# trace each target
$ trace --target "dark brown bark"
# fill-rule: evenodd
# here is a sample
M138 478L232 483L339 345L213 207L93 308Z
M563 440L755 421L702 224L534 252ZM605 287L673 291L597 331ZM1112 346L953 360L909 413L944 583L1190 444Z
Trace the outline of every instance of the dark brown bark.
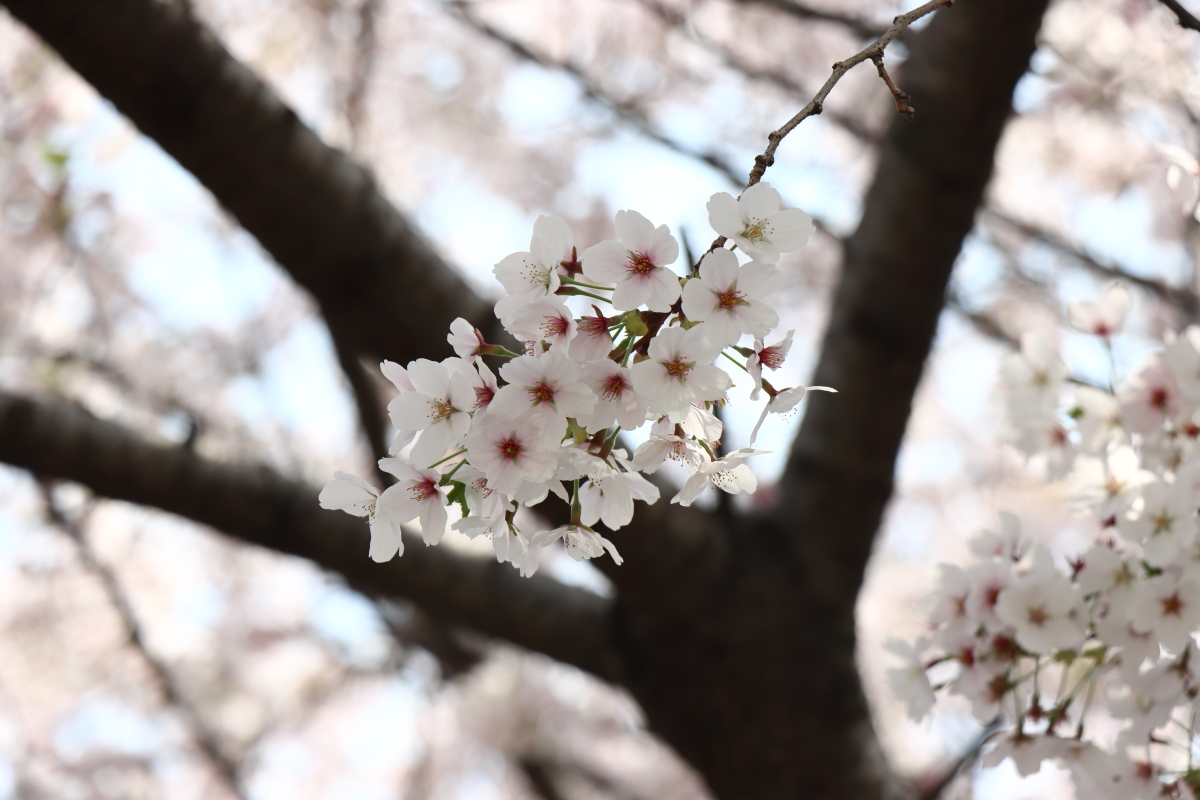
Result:
M139 0L4 0L11 14L35 31L108 100L209 189L216 198L317 301L335 339L350 353L406 363L413 358L452 355L444 338L450 322L459 315L486 329L494 323L489 305L478 298L379 191L369 173L338 150L325 145L254 73L230 56L218 40L189 12L188 4Z
M29 423L45 408L12 398L0 418L0 460L87 483L100 493L166 508L256 543L313 558L368 594L403 593L442 618L499 635L625 683L643 705L653 726L700 770L721 798L880 798L890 791L855 668L854 606L871 545L891 490L895 459L943 302L947 279L987 182L1015 83L1025 69L1046 0L967 0L938 15L911 43L912 57L898 80L917 110L915 122L899 119L887 135L859 229L851 239L815 382L835 386L842 394L814 397L778 494L787 500L771 513L751 520L669 506L639 507L634 525L612 535L628 561L608 571L619 591L613 606L542 580L525 589L508 567L481 566L417 545L381 573L365 558L365 527L315 509L314 489L253 470L201 462L180 467L178 450L152 448L164 465L160 476L80 467L80 457L102 465L135 446L127 436L93 420L72 435L103 436L84 445L61 441L55 460L38 450L25 426L53 438L56 425ZM365 173L325 146L190 17L150 0L7 0L8 8L43 36L123 111L199 177L319 302L345 352L404 359L445 353L444 330L453 315L483 320L487 312L375 191ZM197 470L185 485L166 478ZM488 609L488 604L519 609L520 615ZM570 621L589 620L583 633Z
M727 528L727 556L710 577L666 584L623 585L619 600L629 685L657 729L700 768L720 798L874 798L889 791L855 668L854 608L867 560L891 490L894 466L913 399L943 306L948 277L991 173L997 143L1010 110L1012 93L1030 58L1046 0L970 0L938 12L927 29L914 39L900 82L917 110L915 122L897 118L885 139L860 226L847 243L845 261L814 383L838 388L839 395L814 395L779 488L780 506L760 519L736 521Z
M341 575L351 587L372 598L400 598L411 600L448 623L460 624L541 652L614 681L621 675L611 624L611 601L540 575L524 580L511 566L461 555L443 547L426 547L418 536L405 535L406 554L382 565L368 560L369 532L362 520L316 506L317 487L282 477L266 467L224 464L198 456L183 448L149 444L123 428L65 404L34 400L0 392L0 460L40 475L77 481L101 496L155 507L209 526L249 543L306 558Z

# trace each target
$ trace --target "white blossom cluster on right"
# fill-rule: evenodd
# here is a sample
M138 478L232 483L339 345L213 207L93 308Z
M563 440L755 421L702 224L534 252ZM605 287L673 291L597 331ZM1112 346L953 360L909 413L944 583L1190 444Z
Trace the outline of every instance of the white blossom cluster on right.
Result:
M494 309L504 328L523 344L523 354L490 342L465 319L454 321L448 340L458 355L438 362L419 358L405 367L386 361L380 367L399 392L388 407L397 438L379 466L398 480L381 491L361 478L339 472L320 494L321 506L368 518L371 528L370 557L383 562L402 552L401 525L419 518L425 544L438 544L449 525L448 505L458 505L462 517L452 527L470 536L490 536L497 559L531 576L538 566L536 550L560 539L575 560L609 554L620 564L616 548L595 526L616 530L632 520L634 500L655 503L660 490L645 477L671 458L686 467L690 477L671 501L689 506L710 485L732 493L755 491L757 481L744 460L760 451L747 448L720 457L717 451L724 426L713 412L734 381L723 365L734 365L752 385L752 399L768 394L750 444L768 413L788 413L812 387L774 388L762 372L780 368L790 348L793 331L766 345L780 318L766 299L783 282L777 259L807 242L813 227L807 213L782 207L779 193L761 182L738 197L717 193L708 202L709 222L737 251L717 246L679 275L672 267L681 249L665 224L657 226L636 211L616 212L616 238L579 250L567 223L556 217L538 217L529 250L512 254L495 264L494 273L506 292ZM517 528L516 509L540 503L552 492L571 505L570 521L554 529L529 532ZM649 439L631 454L617 446L617 435L650 424ZM564 301L583 297L588 309L579 314Z
M925 612L931 630L914 644L893 639L887 646L904 664L889 671L889 680L916 719L926 715L938 691L965 696L980 723L1000 720L998 742L982 762L987 766L1011 757L1022 775L1034 773L1046 759L1069 768L1080 797L1122 800L1195 797L1200 789L1196 728L1200 682L1195 659L1200 608L1200 326L1169 338L1134 375L1115 387L1096 387L1069 380L1069 369L1046 337L1024 335L1020 350L1002 361L1000 387L1005 419L1004 438L1029 456L1045 460L1050 480L1070 479L1069 503L1096 522L1097 543L1059 564L1044 546L1021 541L1017 517L1002 513L1000 531L981 533L970 542L977 561L967 567L943 564ZM1130 296L1125 287L1114 284L1099 302L1070 305L1067 320L1077 330L1094 336L1109 352L1128 315Z

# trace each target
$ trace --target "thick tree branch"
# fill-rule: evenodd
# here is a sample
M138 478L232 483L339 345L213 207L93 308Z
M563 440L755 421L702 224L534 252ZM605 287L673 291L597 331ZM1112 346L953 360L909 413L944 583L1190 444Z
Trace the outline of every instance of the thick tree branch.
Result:
M613 636L610 601L542 575L526 580L509 566L456 554L446 547L428 548L418 538L407 534L405 556L379 566L367 558L369 532L361 520L317 507L315 487L285 478L266 468L222 464L177 448L149 444L120 426L100 420L72 406L0 393L0 460L40 475L79 482L101 496L152 506L204 524L243 541L307 558L327 569L340 573L351 587L372 598L407 598L449 623L464 625L575 665L610 680L620 680L621 666Z
M475 295L381 194L369 173L340 151L326 146L257 76L230 55L208 29L179 5L151 0L3 0L10 13L37 33L121 112L200 180L296 281L314 295L336 340L351 352L405 363L413 358L435 356L449 324L458 315L489 333L495 324L489 305Z
M1176 0L1161 0L1159 1L1174 13L1180 26L1184 28L1193 30L1200 31L1200 20L1192 14Z

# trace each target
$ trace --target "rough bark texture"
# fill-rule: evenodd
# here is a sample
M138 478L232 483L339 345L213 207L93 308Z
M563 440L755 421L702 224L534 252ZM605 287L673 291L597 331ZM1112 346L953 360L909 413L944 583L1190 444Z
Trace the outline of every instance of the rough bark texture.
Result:
M318 488L285 478L266 467L224 464L198 456L183 448L150 444L120 427L63 403L39 401L0 392L0 460L40 475L77 481L103 496L156 507L209 526L248 543L304 557L343 576L351 587L370 597L409 599L446 622L466 625L573 664L610 680L620 680L619 661L611 629L611 602L592 593L564 585L542 574L525 580L510 566L458 554L445 547L426 547L419 536L405 535L405 556L380 565L368 560L369 532L364 522L339 512L320 509L315 502Z
M894 466L915 392L943 304L948 278L992 170L995 149L1010 109L1012 93L1030 58L1046 0L966 0L936 14L929 27L914 39L901 81L917 112L914 123L898 118L883 142L877 174L865 200L862 222L850 240L814 383L838 388L839 395L814 395L777 494L782 499L774 513L728 525L727 557L711 576L664 584L623 585L619 598L629 683L655 727L703 771L719 798L865 798L885 796L889 790L855 668L855 604L873 539L891 491Z
M246 469L215 465L163 448L151 448L160 467L150 474L108 466L110 455L146 448L101 422L71 423L84 444L61 441L41 414L66 414L13 398L0 401L0 460L86 483L99 493L171 510L257 543L303 555L340 572L369 595L401 592L439 616L508 638L624 683L642 703L653 727L697 767L720 798L880 799L891 792L855 667L854 606L873 539L890 494L895 459L943 302L948 276L987 182L1015 83L1026 68L1046 0L962 0L913 38L901 82L917 111L915 123L899 119L885 138L860 228L847 244L846 262L814 382L839 388L839 396L814 396L778 494L785 501L770 513L750 519L659 505L638 509L635 524L612 535L628 560L621 568L605 567L618 590L612 605L542 580L522 589L513 573L465 566L448 554L415 546L383 573L365 559L365 529L353 522L318 521L314 489ZM487 312L375 190L365 172L325 146L187 13L151 0L5 0L7 6L209 188L320 303L346 361L357 354L401 360L446 352L442 332L455 315L482 321ZM540 621L529 627L485 607L514 603ZM57 443L49 454L33 432ZM103 466L86 471L80 457Z

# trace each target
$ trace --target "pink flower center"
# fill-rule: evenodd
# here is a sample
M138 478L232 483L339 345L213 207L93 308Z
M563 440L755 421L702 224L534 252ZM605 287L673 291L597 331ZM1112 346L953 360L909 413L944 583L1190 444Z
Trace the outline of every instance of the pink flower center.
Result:
M585 335L598 337L606 335L608 331L608 322L607 318L601 317L586 317L581 317L577 329Z
M437 486L435 480L426 478L420 482L413 484L409 491L411 496L418 501L423 501L437 494Z
M1040 606L1036 606L1028 609L1028 618L1029 622L1039 627L1043 626L1048 621L1049 617L1044 607Z
M717 307L726 311L731 311L739 306L750 304L744 300L745 293L731 287L721 293L717 294Z
M619 373L614 373L605 383L602 392L602 399L611 401L623 395L629 387L629 383L623 375Z
M553 403L555 398L555 392L553 387L542 381L530 387L528 391L534 405L547 404Z
M681 356L677 355L675 358L668 362L664 362L664 366L669 377L680 380L686 380L689 373L694 366L694 362L687 361Z
M524 451L525 449L519 440L511 437L506 437L498 443L499 452L503 459L510 461L516 461Z
M544 316L544 321L540 328L542 332L543 338L548 339L560 338L566 335L569 330L570 320L560 315Z
M432 412L431 416L436 420L441 420L446 418L458 410L452 406L448 400L442 399L435 399L432 405Z
M1161 600L1162 609L1163 616L1180 616L1185 604L1176 592L1175 594Z
M773 370L777 369L781 366L785 359L785 355L778 344L763 349L759 353L759 360L762 365Z
M1152 407L1165 412L1168 401L1168 393L1166 389L1160 387L1156 387L1150 391L1149 399L1149 403Z
M495 390L487 386L474 388L476 399L475 409L485 408L490 404L495 394Z
M645 276L657 267L646 254L630 252L628 271L639 276Z

